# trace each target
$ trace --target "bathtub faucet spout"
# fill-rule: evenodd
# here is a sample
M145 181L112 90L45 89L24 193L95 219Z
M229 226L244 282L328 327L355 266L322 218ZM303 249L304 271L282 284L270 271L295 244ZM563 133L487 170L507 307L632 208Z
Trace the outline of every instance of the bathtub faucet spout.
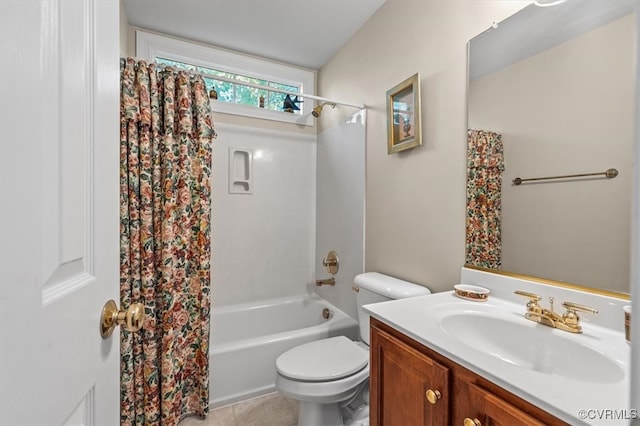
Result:
M325 285L334 286L335 284L335 280L332 276L332 278L326 279L316 280L315 282L316 286L320 286Z

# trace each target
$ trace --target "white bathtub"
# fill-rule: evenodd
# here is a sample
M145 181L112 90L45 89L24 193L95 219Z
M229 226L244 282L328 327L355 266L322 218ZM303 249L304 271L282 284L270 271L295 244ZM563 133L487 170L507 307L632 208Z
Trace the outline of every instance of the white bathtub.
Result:
M213 408L274 391L276 374L275 360L283 352L302 343L339 335L344 335L352 339L358 339L358 325L356 321L319 296L302 295L293 297L273 299L247 304L230 305L212 308L212 329L210 351L210 372L211 376L210 393L210 403ZM331 312L330 319L323 319L323 308L328 308Z

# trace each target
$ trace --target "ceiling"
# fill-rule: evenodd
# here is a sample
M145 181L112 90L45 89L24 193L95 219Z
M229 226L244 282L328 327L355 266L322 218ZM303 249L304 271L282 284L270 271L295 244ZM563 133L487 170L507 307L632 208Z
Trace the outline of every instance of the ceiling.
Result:
M470 41L469 62L469 80L474 80L560 44L587 32L634 12L636 0L599 1L583 0L575 0L550 7L539 7L530 5L474 38Z
M371 15L383 4L385 0L122 0L128 20L130 25L255 55L262 57L312 69L318 69L330 59Z

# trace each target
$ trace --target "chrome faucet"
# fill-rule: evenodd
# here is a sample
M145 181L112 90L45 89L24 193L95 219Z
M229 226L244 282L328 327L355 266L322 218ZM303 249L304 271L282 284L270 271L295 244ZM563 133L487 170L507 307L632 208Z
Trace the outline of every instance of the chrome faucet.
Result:
M594 308L570 302L563 302L562 304L566 311L563 315L559 314L554 311L554 297L549 298L550 306L548 310L542 307L537 303L541 300L541 296L532 293L521 291L514 291L515 294L529 298L529 301L526 306L528 311L525 314L525 318L538 323L562 330L574 333L581 333L582 329L579 316L578 311L596 314L599 312Z

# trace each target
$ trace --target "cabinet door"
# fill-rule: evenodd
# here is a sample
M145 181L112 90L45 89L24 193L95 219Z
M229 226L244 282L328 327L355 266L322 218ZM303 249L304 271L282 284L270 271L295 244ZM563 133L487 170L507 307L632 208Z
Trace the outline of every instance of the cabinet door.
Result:
M542 422L515 407L505 400L471 383L470 382L469 387L470 404L471 409L468 415L472 420L478 420L484 426L510 426L514 425L529 426L545 426Z
M449 410L449 369L383 331L373 328L371 338L371 426L398 426L447 425ZM432 402L426 396L430 390ZM436 394L440 396L437 400L432 397Z

